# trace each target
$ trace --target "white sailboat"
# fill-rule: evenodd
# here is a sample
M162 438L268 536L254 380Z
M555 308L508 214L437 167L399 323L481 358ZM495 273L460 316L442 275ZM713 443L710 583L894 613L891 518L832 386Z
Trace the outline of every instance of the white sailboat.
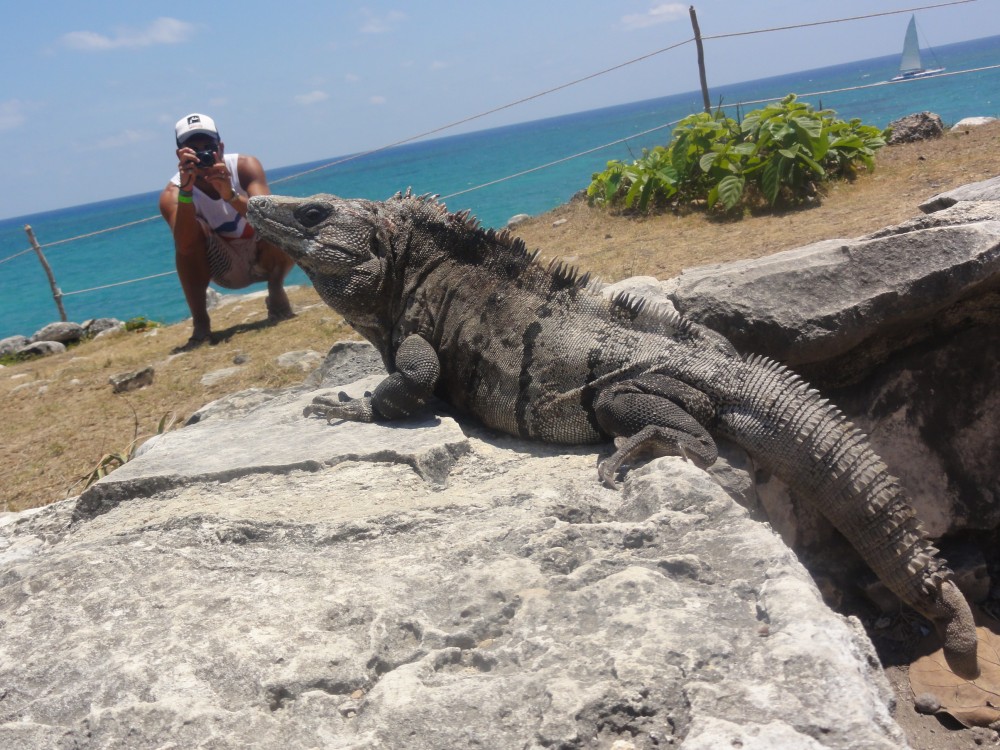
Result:
M915 15L911 15L904 41L904 45L900 63L900 73L890 80L894 81L905 80L924 77L943 72L946 68L940 67L925 69L922 64L915 19Z

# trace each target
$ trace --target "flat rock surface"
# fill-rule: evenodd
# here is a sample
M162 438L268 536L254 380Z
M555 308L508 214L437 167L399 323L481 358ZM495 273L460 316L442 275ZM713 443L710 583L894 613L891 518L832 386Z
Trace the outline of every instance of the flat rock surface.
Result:
M859 623L829 611L797 559L767 526L752 520L706 473L679 459L665 458L631 474L622 492L596 482L597 450L528 444L440 417L390 426L328 423L300 416L314 391L287 392L254 392L205 414L198 423L164 436L144 454L74 500L0 520L0 746L23 748L243 747L328 748L611 747L619 747L900 748L906 744L888 712L888 687ZM434 472L419 467L446 454Z

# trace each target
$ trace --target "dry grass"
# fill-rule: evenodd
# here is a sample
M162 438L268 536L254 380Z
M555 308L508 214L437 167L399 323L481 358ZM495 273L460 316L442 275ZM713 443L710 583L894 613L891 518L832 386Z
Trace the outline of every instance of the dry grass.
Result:
M299 317L272 328L255 324L266 316L262 294L243 299L213 312L214 329L230 333L226 341L171 358L168 353L189 336L189 322L111 339L86 342L61 355L15 364L0 370L0 455L7 477L0 488L0 509L17 510L45 504L81 490L77 479L94 469L104 454L122 451L137 437L143 440L154 433L162 417L172 412L182 419L213 399L248 387L275 388L301 382L303 372L279 368L275 359L284 352L307 349L325 352L335 340L353 336L336 314L321 304L311 288L290 292ZM916 205L934 193L1000 174L1000 125L993 124L931 142L883 149L876 172L832 188L817 205L804 210L721 223L699 214L628 218L573 202L517 227L529 246L542 248L545 257L562 257L609 280L642 273L665 278L694 265L760 256L828 238L858 236L916 215ZM152 365L157 369L152 387L114 396L108 377ZM241 372L210 387L201 384L202 375L232 366L238 354L248 359Z
M137 436L141 441L155 433L163 415L175 414L181 422L203 405L226 394L249 388L278 388L302 382L303 371L279 367L275 359L285 352L310 349L325 353L333 341L355 336L336 314L320 302L312 288L293 288L288 291L299 316L277 326L261 325L266 316L263 292L226 303L212 313L214 329L228 340L171 357L171 350L188 340L190 322L81 343L63 354L8 366L0 372L0 459L8 470L0 491L0 510L17 510L42 505L83 490L78 480L95 468L105 454L123 452ZM145 389L113 395L109 377L138 370L152 364L155 369L154 383ZM201 385L202 375L233 366L235 359L247 359L241 371L213 385Z

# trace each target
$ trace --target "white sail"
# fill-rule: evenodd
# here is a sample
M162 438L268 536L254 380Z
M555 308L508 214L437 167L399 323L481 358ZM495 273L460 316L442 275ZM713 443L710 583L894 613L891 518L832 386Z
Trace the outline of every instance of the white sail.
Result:
M925 69L922 64L915 19L915 15L911 15L905 37L903 51L900 64L900 73L890 80L897 81L928 77L945 71L944 67L935 67L931 69Z
M909 24L907 28L900 65L900 73L920 72L923 68L921 61L917 32L915 20L915 16L911 16Z

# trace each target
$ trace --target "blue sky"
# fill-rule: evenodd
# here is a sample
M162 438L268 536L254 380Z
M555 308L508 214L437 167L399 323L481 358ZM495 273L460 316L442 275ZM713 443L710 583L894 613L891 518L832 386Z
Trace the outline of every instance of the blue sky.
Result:
M291 165L378 147L568 82L691 37L688 4L638 0L506 0L502 2L309 2L257 3L220 0L211 3L55 2L5 3L0 15L0 46L6 59L0 97L0 147L4 156L1 219L159 189L175 170L173 123L194 110L214 116L229 150L257 155L267 167ZM899 52L908 15L705 42L709 84L731 83ZM621 70L471 123L450 133L485 128L694 90L698 87L694 47L688 45ZM924 4L917 0L841 0L835 4L789 0L695 0L704 36L910 8ZM980 1L918 12L918 25L931 46L1000 34L1000 9L996 0Z

